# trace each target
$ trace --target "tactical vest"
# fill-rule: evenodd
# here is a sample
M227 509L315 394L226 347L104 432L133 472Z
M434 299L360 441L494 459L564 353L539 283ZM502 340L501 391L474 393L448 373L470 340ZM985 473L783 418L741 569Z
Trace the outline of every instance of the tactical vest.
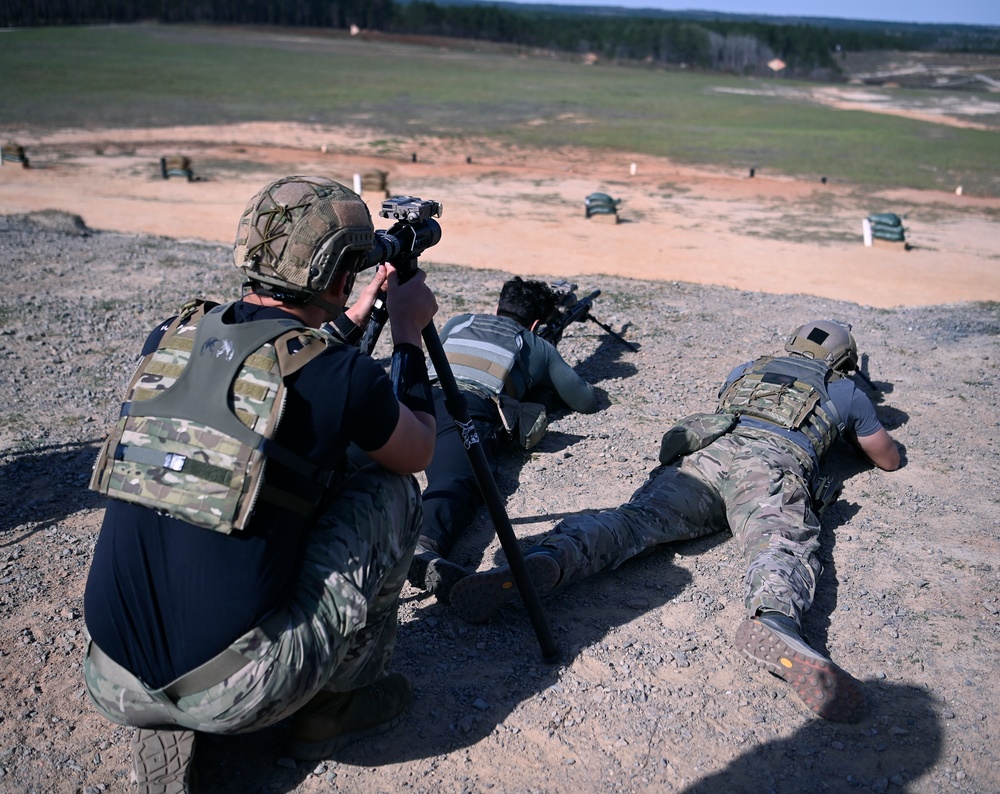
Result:
M258 498L309 516L330 484L331 474L272 441L280 422L286 395L284 379L321 354L334 340L291 319L225 324L221 318L230 307L192 300L163 334L157 349L142 359L129 385L119 419L99 453L89 487L117 499L146 506L198 526L228 534L246 528ZM264 483L264 469L270 458L302 475L296 494Z
M490 396L497 397L503 392L511 373L518 362L518 351L522 343L520 336L522 329L513 319L487 315L472 315L470 318L453 328L442 344L452 372L457 381L468 383L484 391ZM433 381L437 376L431 364L430 376Z
M818 459L823 457L844 428L844 423L829 396L827 385L830 380L842 377L839 373L833 372L826 363L799 357L762 357L751 364L749 368L726 388L720 398L719 411L749 417L773 424L784 429L802 433L810 443Z

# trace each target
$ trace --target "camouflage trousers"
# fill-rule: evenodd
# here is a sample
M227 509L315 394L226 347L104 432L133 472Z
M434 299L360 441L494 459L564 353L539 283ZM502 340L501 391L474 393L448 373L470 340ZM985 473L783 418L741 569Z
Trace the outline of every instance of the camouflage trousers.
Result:
M154 691L92 647L84 663L86 687L99 712L114 723L141 727L175 726L211 733L241 733L261 729L285 719L309 701L319 690L350 691L382 677L388 670L396 640L398 599L412 556L421 522L419 489L415 479L372 465L354 474L319 518L310 536L292 596L283 609L232 643L223 654L247 663L220 681L177 697L175 684Z
M764 609L781 612L800 622L801 615L811 606L821 566L818 556L820 524L812 509L808 480L813 465L807 453L769 433L739 429L673 464L656 468L628 502L617 509L565 519L531 551L553 552L559 559L563 572L560 587L622 563L661 544L691 539L721 531L732 532L745 564L743 598L749 617Z

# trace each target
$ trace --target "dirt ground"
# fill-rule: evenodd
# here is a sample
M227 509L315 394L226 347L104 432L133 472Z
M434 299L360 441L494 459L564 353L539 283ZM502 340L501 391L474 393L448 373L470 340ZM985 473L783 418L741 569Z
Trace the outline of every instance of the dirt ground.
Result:
M663 160L620 153L517 150L484 140L445 141L432 139L406 142L380 137L376 131L267 123L143 130L81 131L14 136L27 150L32 168L7 165L0 170L0 214L55 208L80 215L91 228L230 244L242 206L265 182L288 173L319 173L353 186L355 174L385 171L389 192L441 201L447 232L433 254L437 262L531 274L542 270L566 278L606 274L661 281L684 281L785 294L805 293L887 307L999 299L1000 198L977 198L953 193L900 190L869 192L843 185L681 168ZM861 220L876 211L904 215L910 249L864 247ZM584 197L597 190L622 200L617 226L584 217ZM159 159L171 155L189 156L197 181L160 177ZM383 196L364 195L375 214Z
M684 414L710 409L717 385L733 364L779 348L791 326L827 315L855 323L881 417L905 451L906 465L895 473L872 472L844 449L830 462L845 491L824 517L821 556L825 567L805 634L862 682L870 716L856 727L816 720L783 683L745 661L731 641L742 612L738 550L723 535L664 548L543 601L561 660L545 665L529 620L513 605L486 626L465 625L449 609L407 586L403 593L396 666L415 681L415 705L400 728L318 763L298 764L282 751L284 726L242 737L201 736L195 767L202 792L541 792L548 794L643 792L1000 792L1000 697L993 683L1000 651L1000 458L997 407L1000 326L999 199L899 191L871 194L846 186L683 169L644 157L511 150L489 143L422 142L414 164L411 150L366 132L273 125L23 135L33 168L0 167L0 258L7 274L0 305L0 657L0 792L129 792L128 731L101 720L82 692L83 589L104 506L85 486L97 446L114 417L139 337L195 292L223 301L236 295L238 280L227 259L236 220L247 198L268 180L287 173L325 173L350 183L354 173L385 169L391 191L443 201L443 240L422 257L446 318L460 311L491 309L503 280L513 273L578 281L581 290L602 289L593 314L640 346L632 353L590 322L572 327L559 348L600 392L598 414L558 416L536 450L505 455L497 478L516 536L526 544L567 513L610 508L626 501L653 465L661 433ZM905 213L911 251L861 245L861 218L876 210ZM485 511L455 553L459 564L485 569L503 557ZM597 189L622 199L620 224L584 219L583 197ZM158 159L169 154L189 155L200 182L159 178Z

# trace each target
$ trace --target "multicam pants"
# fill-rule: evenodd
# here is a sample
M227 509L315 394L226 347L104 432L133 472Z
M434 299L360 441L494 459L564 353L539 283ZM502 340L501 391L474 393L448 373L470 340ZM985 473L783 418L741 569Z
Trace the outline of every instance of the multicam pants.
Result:
M728 529L736 539L745 564L744 600L748 616L763 610L779 611L800 622L802 614L810 607L822 566L817 556L820 524L812 509L808 480L813 465L806 453L768 432L739 429L675 463L655 469L627 503L615 510L566 518L535 549L557 554L563 571L560 587L608 568L616 568L628 559L661 544L686 540Z
M354 474L320 518L310 536L297 585L283 615L268 620L235 641L226 653L237 652L249 662L223 681L200 691L173 699L162 690L151 690L127 671L113 664L112 674L98 672L89 654L83 663L87 689L98 710L114 723L142 727L176 726L211 733L239 733L257 730L279 722L299 709L321 689L345 692L365 685L386 674L395 644L398 600L413 553L421 521L418 485L413 477L397 475L373 465Z

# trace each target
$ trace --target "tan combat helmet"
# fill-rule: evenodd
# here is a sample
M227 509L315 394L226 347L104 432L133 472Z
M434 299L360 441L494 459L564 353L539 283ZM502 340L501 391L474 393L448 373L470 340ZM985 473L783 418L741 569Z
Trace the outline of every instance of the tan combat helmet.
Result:
M830 320L816 320L803 325L794 331L785 344L785 350L792 354L826 362L833 370L847 373L856 369L859 361L857 346L851 332L851 326Z
M277 298L295 300L306 303L327 303L318 298L342 269L349 268L353 273L367 265L367 252L374 247L374 229L368 208L358 195L339 183L323 177L309 176L288 176L266 186L250 200L239 221L234 248L234 262L247 278Z

